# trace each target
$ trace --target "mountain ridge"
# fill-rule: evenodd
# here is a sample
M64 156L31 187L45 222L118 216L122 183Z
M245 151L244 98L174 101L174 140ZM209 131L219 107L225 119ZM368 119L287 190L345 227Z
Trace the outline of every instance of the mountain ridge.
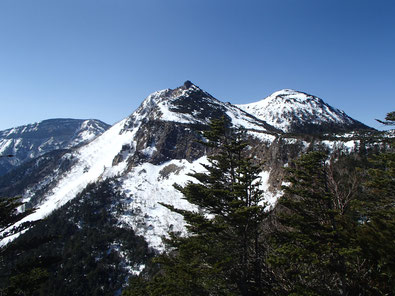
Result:
M205 162L205 158L210 151L201 144L203 130L207 129L210 121L215 118L225 118L231 126L245 128L251 143L251 152L258 160L267 162L271 166L262 166L263 188L271 203L275 203L281 181L281 167L299 154L310 148L317 143L309 143L306 139L290 136L266 122L230 103L223 103L198 87L189 81L175 89L166 89L150 94L132 114L114 125L95 139L88 143L64 152L52 155L51 163L56 163L51 174L45 175L34 184L22 189L21 194L30 205L38 208L35 213L25 219L43 219L54 210L61 207L74 198L90 184L113 178L118 180L118 191L124 196L123 205L127 214L122 214L116 219L125 227L133 227L136 233L144 236L153 248L163 250L161 238L172 224L174 230L183 232L183 224L177 216L161 206L161 202L189 208L188 204L181 202L183 196L172 187L173 182L186 182L190 180L187 176L188 172L205 170L200 164ZM340 139L320 141L316 142L332 150L342 146L350 150L357 146L357 142L349 139L345 141Z

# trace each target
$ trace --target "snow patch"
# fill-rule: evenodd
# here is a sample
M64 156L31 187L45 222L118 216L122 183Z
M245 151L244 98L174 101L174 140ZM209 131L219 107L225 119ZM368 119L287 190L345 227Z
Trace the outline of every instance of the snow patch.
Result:
M193 172L203 172L205 170L201 163L207 164L207 158L203 157L191 163L186 160L172 160L160 165L156 165L145 163L134 168L123 179L121 186L125 198L122 202L125 207L124 213L118 218L122 224L133 228L137 235L143 235L150 246L158 250L163 251L164 247L162 240L170 230L186 234L184 226L185 223L182 216L171 211L158 203L168 204L180 209L193 210L197 210L196 206L191 204L185 200L183 195L174 188L173 184L185 185L189 181L196 180L186 174ZM172 166L178 169L172 169L163 177L163 171Z
M269 183L270 171L262 171L259 175L261 184L260 189L263 189L264 201L268 203L267 209L270 209L274 207L278 199L283 193L284 192L280 191L272 192L270 189L269 191L270 185Z

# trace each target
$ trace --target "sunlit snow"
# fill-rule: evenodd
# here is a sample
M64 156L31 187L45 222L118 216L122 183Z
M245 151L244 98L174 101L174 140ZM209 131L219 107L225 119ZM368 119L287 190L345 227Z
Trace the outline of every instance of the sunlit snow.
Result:
M308 121L309 124L318 124L324 122L331 122L344 124L352 122L352 119L349 117L342 111L331 107L318 98L304 93L288 89L284 89L276 92L264 99L255 103L235 105L262 120L285 132L289 131L291 125L297 117L302 121Z

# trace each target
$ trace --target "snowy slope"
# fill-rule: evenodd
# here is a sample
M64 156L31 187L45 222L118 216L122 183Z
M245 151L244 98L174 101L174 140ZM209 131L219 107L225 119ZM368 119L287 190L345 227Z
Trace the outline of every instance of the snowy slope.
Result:
M28 221L35 221L44 218L54 210L65 204L79 193L90 183L98 181L105 174L111 176L125 168L120 166L112 167L112 162L115 155L122 149L122 145L133 140L133 131L123 130L125 123L129 119L125 119L112 127L100 136L91 142L70 153L63 157L74 158L76 163L71 170L66 171L58 177L57 184L53 189L45 194L38 205L36 205L37 209L34 213L21 220L18 224ZM25 202L30 200L30 196L25 196ZM10 237L9 240L15 239Z
M145 237L150 246L159 250L163 249L162 237L170 230L183 232L185 231L182 216L177 214L173 213L165 207L159 204L159 202L175 206L176 208L194 210L196 208L183 199L182 194L173 187L174 182L182 186L189 180L193 179L186 175L193 171L203 171L202 163L207 163L206 157L203 157L191 163L185 160L173 160L160 165L154 165L149 163L145 163L134 168L122 178L121 191L126 198L123 200L124 208L123 214L118 218L124 227L132 227L136 233Z
M247 104L237 106L247 112L285 132L314 132L314 129L319 132L326 132L358 129L368 129L368 127L350 117L342 111L332 107L325 103L322 99L305 93L289 89L284 89L274 93L268 97L258 102Z
M205 156L192 162L184 160L174 160L158 165L154 165L149 163L145 163L134 168L122 178L120 189L123 194L124 198L122 202L124 205L123 215L117 217L124 227L132 227L136 233L145 237L150 246L158 250L164 250L162 239L170 230L186 234L182 216L171 211L159 203L169 204L179 209L196 210L198 209L186 201L181 193L176 190L172 184L184 185L189 181L197 181L186 174L193 172L204 172L205 170L202 164L208 164L207 157ZM269 172L263 171L260 175L265 196L271 207L279 197L268 190L269 186L268 182Z

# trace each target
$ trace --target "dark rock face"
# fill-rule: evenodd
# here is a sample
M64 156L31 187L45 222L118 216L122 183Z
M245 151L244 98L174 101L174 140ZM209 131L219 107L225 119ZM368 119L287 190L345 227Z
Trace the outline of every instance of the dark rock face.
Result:
M188 80L184 82L184 88L186 89L190 88L193 84L191 81Z
M198 125L178 124L173 122L155 121L149 121L144 127L140 129L136 135L137 145L137 151L146 151L148 152L141 158L153 164L159 164L172 159L184 159L191 161L198 159L205 154L205 147L197 141L202 139L200 132L206 127ZM147 150L147 147L154 150ZM149 151L153 151L150 154Z
M117 164L125 159L125 154L133 154L128 157L130 167L146 162L158 164L174 159L185 159L191 162L207 154L207 147L198 142L203 140L201 132L207 129L210 121L214 119L225 118L231 127L233 122L241 119L255 128L274 134L282 133L265 122L243 111L232 105L221 102L189 81L186 81L183 86L173 89L168 89L154 94L146 99L133 115L129 117L129 121L126 125L126 129L139 128L135 136L135 151L131 151L132 143L123 149L114 159L113 164Z
M301 134L305 134L318 135L324 133L338 133L356 131L371 130L373 129L357 121L350 123L346 124L326 123L322 123L318 124L310 123L307 121L302 123L298 123L295 119L295 123L291 125L289 133Z
M15 156L11 158L0 158L0 175L3 175L10 170L27 161L54 150L69 148L89 142L109 128L109 125L97 120L61 119L50 119L37 123L18 127L11 129L0 131L0 145L1 155L11 154Z
M182 114L189 114L193 115L197 119L202 120L218 118L224 116L228 117L226 114L226 109L222 106L220 104L216 104L216 99L212 97L207 97L207 95L201 91L195 91L185 96L181 96L172 102L172 104L169 109L170 111L175 112Z

